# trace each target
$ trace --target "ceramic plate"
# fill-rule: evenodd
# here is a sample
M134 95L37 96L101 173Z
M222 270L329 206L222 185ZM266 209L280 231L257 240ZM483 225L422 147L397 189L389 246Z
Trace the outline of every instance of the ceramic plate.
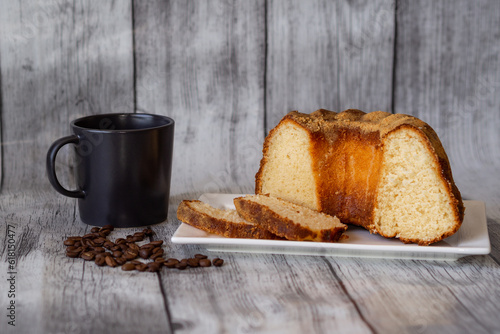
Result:
M375 234L372 234L360 227L350 226L346 232L348 239L337 243L273 240L227 238L208 233L183 223L178 228L172 237L172 242L179 244L196 244L205 248L209 251L217 251L303 255L355 257L420 259L433 260L456 260L464 256L489 254L490 248L484 203L480 201L466 200L464 204L466 208L463 224L457 233L441 241L428 246L420 246L413 244L405 244L396 239L387 239ZM234 209L233 198L243 196L239 194L204 194L198 199L215 207L229 209Z

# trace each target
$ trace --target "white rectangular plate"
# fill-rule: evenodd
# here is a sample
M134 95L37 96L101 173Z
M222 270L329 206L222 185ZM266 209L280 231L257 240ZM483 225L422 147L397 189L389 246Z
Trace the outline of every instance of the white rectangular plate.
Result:
M365 229L350 225L346 233L349 239L335 243L276 240L248 239L227 238L205 232L182 222L171 239L173 243L182 244L197 244L211 251L216 251L283 254L327 256L414 259L437 260L456 260L467 255L485 255L490 253L490 243L488 234L484 203L480 201L469 201L463 201L466 208L464 221L457 233L441 241L428 246L420 246L413 244L405 244L396 239L387 239L375 234L371 234ZM204 194L198 199L217 208L234 209L233 198L243 196L239 194Z

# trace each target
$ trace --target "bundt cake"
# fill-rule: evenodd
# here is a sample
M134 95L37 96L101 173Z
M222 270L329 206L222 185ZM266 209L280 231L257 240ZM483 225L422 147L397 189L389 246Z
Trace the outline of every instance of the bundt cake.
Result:
M285 116L265 139L260 169L256 175L256 194L268 194L338 217L342 222L358 225L388 238L397 238L406 243L431 244L455 233L463 222L464 208L460 193L453 180L448 158L436 133L428 124L412 116L401 114L392 114L379 111L368 113L352 109L337 113L322 109L308 115L294 111Z
M252 222L273 233L288 240L305 241L336 242L340 239L347 226L341 223L338 218L280 199L265 195L247 195L249 196L235 198L234 203L238 214L246 220Z

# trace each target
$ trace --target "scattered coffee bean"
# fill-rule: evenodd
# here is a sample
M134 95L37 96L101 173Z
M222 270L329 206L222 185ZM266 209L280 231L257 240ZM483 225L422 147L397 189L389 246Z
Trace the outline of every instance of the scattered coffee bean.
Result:
M121 266L122 270L127 271L135 270L136 269L136 265L130 262L128 262L126 263Z
M224 262L225 261L219 258L216 258L212 260L212 264L217 267L219 267L223 265Z
M163 240L155 240L157 241L153 241L149 243L155 247L161 246L163 244Z
M152 262L147 264L147 268L146 271L151 272L158 272L160 270L161 266L160 264L155 262Z
M95 238L93 241L96 245L101 246L103 245L106 240L106 239L99 236L100 237Z
M175 269L176 268L180 270L183 270L187 268L188 266L187 262L182 262L182 261L178 263L175 265Z
M202 267L210 267L212 265L210 260L207 258L203 258L205 259L200 259L199 262L199 266Z
M162 258L163 254L159 253L155 253L157 254L152 254L150 257L151 260L155 260L159 258Z
M179 262L180 264L179 260L172 258L170 258L166 260L163 264L165 267L170 268L175 268L175 267Z
M152 249L156 247L150 243L140 246L141 251L143 249Z
M145 237L151 237L154 233L152 230L147 228L140 232L136 232L132 235L128 235L124 238L119 238L114 241L108 240L107 236L115 229L110 225L102 227L93 227L89 233L82 236L75 236L69 237L63 242L66 247L66 256L73 258L81 258L87 261L94 261L97 266L121 267L124 271L136 270L143 272L158 272L164 266L168 268L176 268L183 271L189 267L194 268L199 267L222 266L224 261L220 258L216 258L211 261L206 255L200 254L196 254L191 258L185 258L181 260L170 258L166 259L163 257L165 250L161 247L163 244L163 240L156 240L140 246L135 243L143 241ZM147 263L136 260L138 256L146 260L153 260Z
M102 246L107 249L109 249L115 246L116 245L112 242L108 240L107 242L106 240L105 244L104 242Z
M82 258L87 261L93 260L95 256L95 253L94 253L90 251L86 252L84 252L79 256Z
M75 242L77 242L73 239L69 239L69 238L65 240L64 243L65 246L74 246Z
M81 252L77 251L68 251L67 250L66 255L71 258L75 258L79 257Z
M98 257L96 256L95 260L95 264L99 266L104 266L106 264L105 257Z
M199 265L199 259L195 258L191 258L187 260L187 264L191 267L198 267Z
M127 240L123 238L119 238L115 240L115 244L118 245L122 243L126 243L127 241Z
M139 252L139 256L144 259L150 258L149 257L151 254L151 249L141 249Z
M105 248L98 246L99 247L95 247L93 248L94 252L98 253L102 253L105 252Z
M115 259L111 256L107 256L105 259L106 264L111 267L116 267L118 264Z
M135 269L141 272L145 271L147 269L147 265L144 263L139 263L141 264L137 264Z
M121 257L123 254L123 252L119 251L114 251L113 254L114 257L117 258Z

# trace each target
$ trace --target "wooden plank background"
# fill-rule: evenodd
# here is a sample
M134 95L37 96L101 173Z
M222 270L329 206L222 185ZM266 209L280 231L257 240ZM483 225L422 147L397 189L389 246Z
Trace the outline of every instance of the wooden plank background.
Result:
M499 331L500 291L500 182L498 176L500 164L500 3L494 0L464 1L332 1L266 0L244 1L74 1L62 0L36 1L0 0L0 222L15 226L18 249L18 327L7 329L4 315L0 321L1 333L185 332L204 333L240 332L325 333L334 331L358 333L487 333ZM174 215L179 201L208 192L251 192L265 134L291 109L309 113L319 108L381 110L416 115L434 126L449 154L457 184L465 197L486 201L492 252L489 256L469 257L454 263L239 254L209 254L226 258L226 266L204 270L167 271L160 274L128 273L64 258L62 242L67 235L82 235L91 229L80 222L75 201L57 194L48 183L44 170L46 150L55 139L69 134L69 121L79 116L110 112L148 112L172 116L177 123L169 220L154 227L157 239L168 240L179 224ZM69 146L58 155L58 174L65 185L73 186L73 160ZM180 258L206 251L195 246L179 246L166 242L165 249L170 256ZM6 287L1 279L0 306L7 305ZM5 244L0 250L3 274L6 255ZM6 240L6 228L0 230L0 240ZM131 232L123 229L112 236L118 237Z

